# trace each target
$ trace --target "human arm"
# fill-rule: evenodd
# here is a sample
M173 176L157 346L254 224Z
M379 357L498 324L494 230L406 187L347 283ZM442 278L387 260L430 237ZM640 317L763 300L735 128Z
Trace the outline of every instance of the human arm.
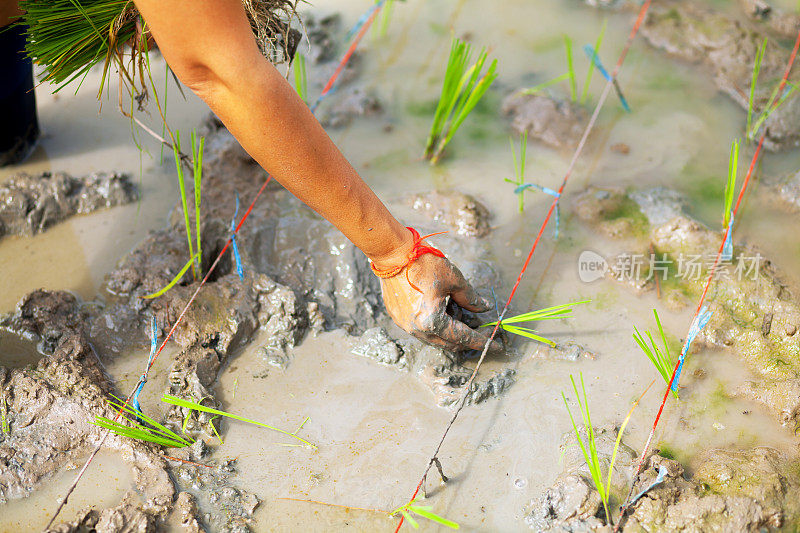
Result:
M136 0L136 4L170 66L183 83L203 99L254 159L287 189L333 224L380 269L403 264L414 244L412 234L396 220L341 153L292 88L258 49L240 0ZM461 305L475 311L485 311L488 303L475 294L457 270L444 258L426 255L410 266L409 275L421 289L421 293L409 286L404 275L382 280L384 300L390 315L406 331L451 349L481 348L486 337L445 316L443 303L451 296Z

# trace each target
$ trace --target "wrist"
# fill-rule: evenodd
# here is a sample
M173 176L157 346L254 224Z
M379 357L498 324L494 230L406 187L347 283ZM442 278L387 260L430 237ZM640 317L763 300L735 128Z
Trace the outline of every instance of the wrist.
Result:
M387 270L399 267L404 265L408 262L408 258L414 246L414 238L412 232L405 227L401 227L401 231L396 235L384 246L382 250L376 253L370 253L366 254L369 259L375 268L382 270Z

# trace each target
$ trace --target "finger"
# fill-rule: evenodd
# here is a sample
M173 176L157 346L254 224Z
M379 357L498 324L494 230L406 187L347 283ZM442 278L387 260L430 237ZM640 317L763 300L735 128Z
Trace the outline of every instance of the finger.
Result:
M436 305L428 314L419 321L420 327L415 328L419 333L437 337L442 342L437 342L429 338L429 342L445 347L449 350L457 352L469 349L483 350L490 332L473 330L465 324L446 314L444 302L440 302L440 305ZM494 340L489 348L492 353L503 353L503 347L498 341Z
M453 266L453 286L451 289L450 294L454 301L460 306L470 311L479 313L488 311L495 307L494 302L478 294L468 281L467 282L463 275L457 268Z
M491 328L485 328L485 330L476 330L471 328L462 322L455 320L452 317L446 316L444 329L435 334L447 343L456 345L458 347L453 351L462 351L466 349L471 349L481 351L484 349L491 333ZM489 345L487 353L494 355L502 354L504 350L502 344L494 338Z
M430 334L418 329L413 329L410 334L419 340L427 344L447 350L447 351L456 352L460 351L460 349L452 343L447 342L436 335Z

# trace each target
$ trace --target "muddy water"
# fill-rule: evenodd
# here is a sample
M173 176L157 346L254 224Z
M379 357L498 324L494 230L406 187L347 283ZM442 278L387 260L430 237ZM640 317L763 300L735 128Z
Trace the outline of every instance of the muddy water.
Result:
M0 330L0 353L2 353L2 364L8 368L20 368L28 366L35 366L38 361L42 356L37 349L37 344L30 340L22 338L16 335L10 334L4 330Z
M91 507L99 509L116 505L127 491L135 488L129 466L124 463L118 454L101 452L95 458L91 471L87 471L81 483L73 494L64 510L64 516L73 517L81 510ZM58 474L37 491L33 497L12 501L4 505L0 517L0 531L6 532L21 531L40 531L44 529L53 513L57 504L74 480L82 461L76 461L72 468Z
M517 384L500 398L467 409L452 430L439 458L452 481L442 490L434 473L429 479L430 505L468 530L519 530L522 506L551 484L561 470L558 445L569 425L560 392L572 398L568 375L583 372L595 424L618 422L657 374L630 337L634 326L653 329L651 308L658 308L666 330L683 339L692 308L670 312L652 293L637 298L626 288L606 282L582 283L577 276L576 259L583 249L626 250L632 243L609 241L582 227L570 214L570 198L587 184L674 187L689 196L689 212L710 226L718 226L730 140L742 131L745 114L696 69L671 61L639 40L632 49L619 80L634 111L628 116L611 97L563 201L561 240L555 245L548 231L515 301L517 310L588 298L593 302L576 310L574 319L543 324L541 330L555 340L576 340L596 354L596 360L556 361L539 358L535 344L517 342L517 354L487 363L486 372L505 367L517 369ZM504 280L514 279L551 198L528 193L524 215L517 214L513 186L502 181L513 173L506 124L496 113L506 89L535 85L565 72L562 33L574 40L579 90L586 70L580 47L596 38L604 18L609 22L600 57L612 65L628 33L632 15L598 11L570 2L504 2L501 10L478 0L398 2L386 38L365 40L363 81L380 96L387 113L332 132L334 139L380 196L392 202L409 192L452 188L475 195L493 212L492 257ZM237 486L261 497L255 530L331 530L351 526L364 532L392 526L379 512L350 510L280 499L301 498L387 510L401 504L410 496L451 413L435 406L430 391L413 376L350 354L351 340L338 331L305 340L292 354L286 370L268 365L259 352L258 337L223 370L216 392L226 409L291 431L309 416L301 434L319 446L317 451L280 445L290 442L269 431L234 422L223 422L224 445L214 444L211 459L238 458ZM151 229L161 227L176 197L172 167L145 156L142 162L142 203L72 219L33 239L6 238L0 244L0 310L10 310L20 296L39 286L70 289L91 300L104 273ZM656 441L685 461L707 446L766 444L790 452L798 442L762 408L727 395L751 376L730 354L708 350L692 355L685 371L680 402L669 402ZM131 144L129 124L108 107L99 118L90 80L77 95L54 99L40 90L41 117L48 135L28 171L55 169L76 173L110 169L139 173L139 153ZM445 163L434 169L419 160L450 43L450 29L489 47L500 60L498 88L463 126ZM775 229L798 224L797 216L773 211L755 188L739 217L738 239L759 245L793 281L800 281L800 235ZM528 151L528 179L553 188L559 184L571 154L532 143ZM663 391L658 380L629 424L628 444L641 449ZM132 387L146 353L134 350L107 365L122 391ZM183 130L198 123L204 107L191 98L185 104L173 89L169 117ZM144 394L145 409L156 409L170 354L164 353ZM364 10L364 2L316 1L318 12L342 11L348 27ZM35 515L51 507L57 493L48 489L2 510L25 509ZM779 173L798 168L797 152L765 156L762 172ZM119 478L128 468L112 460L103 465ZM115 503L121 494L108 489L96 505ZM589 99L594 103L603 85L595 73ZM608 150L619 142L631 147L627 156ZM91 495L101 468L81 488ZM151 153L157 157L158 146L144 139ZM413 213L400 210L406 221L415 223ZM130 482L121 481L112 488L123 492ZM507 295L509 284L497 288L499 297ZM567 96L563 85L552 93Z
M142 240L149 230L163 227L167 219L167 212L179 196L171 158L160 164L160 145L144 133L135 133L142 152L134 144L130 121L116 111L116 97L104 98L102 110L96 96L101 72L92 71L77 92L73 86L53 96L49 84L40 84L36 90L42 138L32 157L22 165L0 169L0 184L18 172L63 171L78 177L94 171L118 171L130 174L141 190L141 202L70 219L33 238L12 236L3 238L0 249L0 312L10 311L22 296L37 288L72 290L85 299L93 299L104 276L126 252ZM205 107L189 91L185 102L172 82L168 90L167 114L174 129L187 130L195 127ZM164 83L164 60L154 56L152 66L155 83L163 93ZM157 120L145 116L141 119L160 132ZM108 92L113 95L118 94L115 81Z

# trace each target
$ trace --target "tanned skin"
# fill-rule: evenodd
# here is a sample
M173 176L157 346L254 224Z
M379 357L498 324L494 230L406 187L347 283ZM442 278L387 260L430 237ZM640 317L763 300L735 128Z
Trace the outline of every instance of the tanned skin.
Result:
M288 190L334 225L381 270L404 264L413 244L411 233L397 221L341 153L294 90L259 50L240 0L135 0L136 5L169 65L181 81L205 102L252 157ZM394 277L381 280L384 303L390 316L402 329L424 341L455 351L483 348L487 337L444 313L449 298L468 310L482 312L490 309L490 302L478 295L458 270L447 259L428 254L422 256L409 267L408 276L421 292L411 287L404 271ZM0 16L16 14L14 2L0 0ZM491 351L500 351L501 347L495 341Z

